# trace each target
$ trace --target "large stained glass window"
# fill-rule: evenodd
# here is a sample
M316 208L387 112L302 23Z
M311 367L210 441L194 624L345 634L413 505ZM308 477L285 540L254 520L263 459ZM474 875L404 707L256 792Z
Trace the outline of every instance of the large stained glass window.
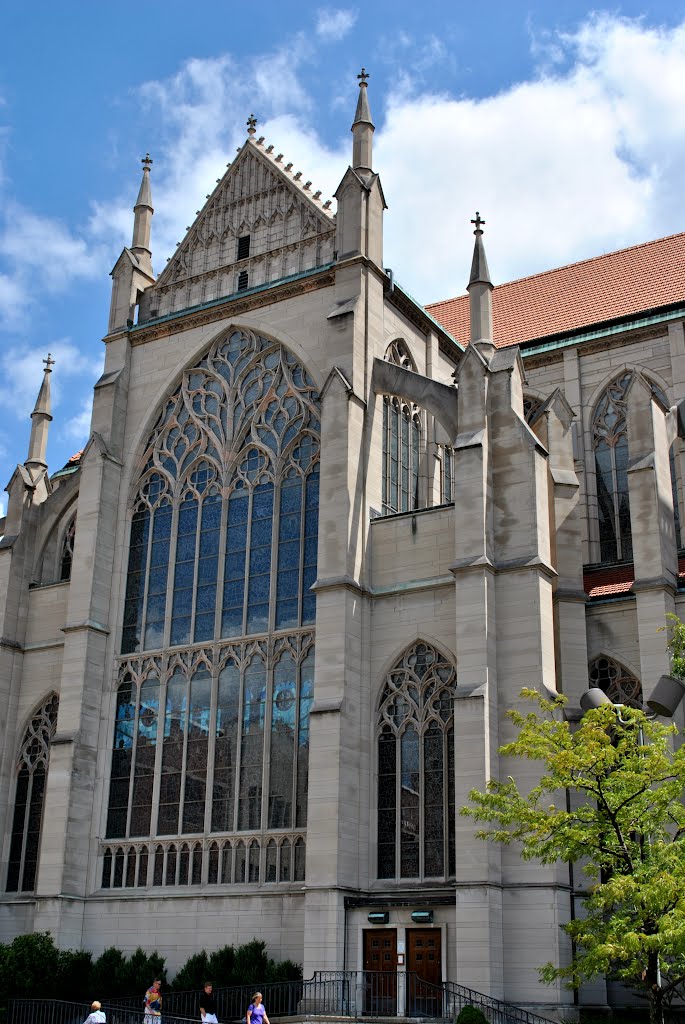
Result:
M17 764L16 786L6 886L6 892L32 892L35 888L45 793L50 753L50 744L55 732L59 700L56 694L51 694L32 717L24 736Z
M403 400L393 396L383 396L383 462L382 503L383 515L408 511L419 507L419 467L421 452L421 419L419 409ZM386 360L415 372L416 367L405 342L400 338L390 344L385 356Z
M280 344L247 331L230 331L219 338L166 402L147 444L133 506L125 597L107 826L109 839L161 838L150 852L149 884L163 884L172 876L189 885L204 872L191 843L168 843L165 837L281 831L262 866L263 836L246 837L244 845L215 846L206 869L217 878L248 881L282 872L288 881L304 862L304 836L293 832L306 826L309 714L313 693L315 595L318 538L319 408L317 389L303 367ZM139 864L125 846L111 846L102 881L118 887L119 870L142 883ZM282 840L296 853L292 870Z
M409 648L387 676L380 698L378 744L378 805L377 810L378 878L449 878L455 874L454 750L453 705L457 674L452 664L429 644L419 641Z
M604 562L631 561L633 553L629 498L628 475L629 445L626 412L625 393L632 377L632 371L626 371L609 384L596 404L592 422L599 524L600 560ZM674 454L671 448L670 461L674 508L674 522L677 547L681 545L677 480ZM668 402L661 389L652 383L653 391L664 405L668 407Z

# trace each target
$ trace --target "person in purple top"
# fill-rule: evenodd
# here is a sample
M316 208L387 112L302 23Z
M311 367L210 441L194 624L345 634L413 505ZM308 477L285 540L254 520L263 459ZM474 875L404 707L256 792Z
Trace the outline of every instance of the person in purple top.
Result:
M247 1024L270 1024L269 1020L262 1002L262 993L256 992L252 997L252 1001L247 1011L246 1018Z

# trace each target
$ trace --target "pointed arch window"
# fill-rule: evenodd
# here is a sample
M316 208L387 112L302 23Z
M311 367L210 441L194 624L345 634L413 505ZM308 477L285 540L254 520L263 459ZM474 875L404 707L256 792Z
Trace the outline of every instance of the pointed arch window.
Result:
M45 795L50 753L50 746L56 727L59 699L56 694L51 694L33 716L25 732L16 768L17 773L6 892L32 892L35 887Z
M385 395L383 399L383 475L382 498L383 515L412 510L419 507L419 468L422 435L420 411L418 407L399 398ZM389 345L385 355L387 361L415 372L417 368L403 339L397 339Z
M76 521L76 516L74 515L69 523L65 532L62 544L60 560L60 580L65 581L69 580L71 576L74 548Z
M632 673L617 661L607 656L602 655L589 664L589 685L600 689L616 704L626 704L640 709L643 705L643 700L641 683Z
M632 371L626 371L609 384L595 406L592 423L599 524L600 560L606 562L632 560L633 553L627 469L629 454L625 394L632 376ZM674 451L669 452L674 508L674 523L677 548L681 545L679 505ZM661 389L652 383L653 392L666 407L669 403Z
M378 729L377 871L379 879L400 878L424 879L449 877L455 874L454 739L453 705L456 683L456 673L453 665L431 645L420 641L410 647L386 677L379 704Z
M283 830L306 827L310 705L313 697L315 596L311 589L317 573L319 479L319 399L313 381L293 356L277 343L248 331L230 331L221 336L169 397L149 438L133 503L107 829L107 838L181 837L209 833ZM193 842L165 845L163 867L155 859L153 873L167 880L172 870L185 879L197 874ZM227 847L234 879L255 880L261 869L250 837L242 848Z

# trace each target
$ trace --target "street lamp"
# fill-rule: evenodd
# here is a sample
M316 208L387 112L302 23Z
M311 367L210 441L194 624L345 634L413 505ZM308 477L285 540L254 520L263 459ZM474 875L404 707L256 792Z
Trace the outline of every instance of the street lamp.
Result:
M660 678L646 704L650 711L663 717L672 717L685 695L685 681L677 677L664 674ZM593 687L584 692L580 698L580 706L584 713L603 705L614 703L600 687Z

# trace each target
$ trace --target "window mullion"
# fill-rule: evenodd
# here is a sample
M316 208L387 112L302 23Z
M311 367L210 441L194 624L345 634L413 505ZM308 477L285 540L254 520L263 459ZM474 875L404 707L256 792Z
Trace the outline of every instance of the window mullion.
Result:
M419 880L423 880L425 875L425 859L424 855L425 833L425 778L424 747L426 731L421 722L417 722L419 763L418 796L418 843L419 849L418 868Z
M142 602L140 622L140 644L139 649L141 652L145 650L145 635L147 615L147 604L151 563L152 543L154 524L154 518L156 510L149 508L148 532Z
M301 700L301 669L303 657L301 638L300 639L298 655L295 665L296 678L295 697L295 712L293 762L292 792L290 821L287 827L291 829L295 828L297 823L297 804L299 769L299 755L300 751L299 744Z
M240 650L240 676L239 699L239 710L237 726L236 749L236 763L234 777L233 823L229 826L231 832L237 832L238 815L240 796L240 789L242 770L243 746L243 721L245 702L245 648L243 644Z
M222 488L222 507L219 538L216 590L215 624L214 629L214 639L222 636L222 618L224 601L223 597L225 574L225 564L227 545L228 513L229 498Z
M618 559L622 559L622 541L620 525L620 502L618 490L618 477L616 465L616 447L614 442L610 447L611 459L612 485L612 499L614 518L614 523L616 538L616 554Z
M204 506L204 495L199 495L196 497L197 505L197 509L195 533L195 547L193 577L193 586L191 596L191 615L189 631L189 640L190 644L194 643L195 637L195 623L198 585L199 569L199 560L200 542L202 531L202 525Z
M34 772L32 768L29 771L29 777L27 789L27 796L24 814L24 820L22 834L22 843L20 861L18 876L18 893L24 892L24 877L26 850L28 839L28 822L30 815L33 789Z
M274 470L272 505L271 536L269 595L269 609L267 625L267 632L272 633L276 626L276 612L279 546L280 536L281 486L283 478L283 470L277 478Z
M254 485L250 480L248 502L248 515L246 529L245 563L244 578L243 609L243 615L241 635L245 636L247 632L247 621L249 602L250 562L252 535L252 513L253 507Z
M142 682L132 681L132 687L135 691L135 696L132 745L131 750L131 764L129 774L129 789L127 810L125 831L124 835L128 838L130 835L130 829L132 810L132 802L135 774L138 739L138 722L140 706L140 699L142 688ZM117 698L118 696L118 686L117 688Z
M211 821L213 809L214 779L216 740L216 727L218 711L218 703L219 671L216 662L219 658L215 658L210 696L209 733L207 747L207 766L205 799L204 832L207 836L211 831Z
M268 804L270 792L270 781L269 777L271 745L272 707L274 688L274 660L271 642L267 650L267 656L265 664L265 701L262 754L262 774L260 820L260 830L265 831L268 827Z
M184 813L187 754L188 740L190 721L191 697L191 682L192 676L189 671L186 681L186 700L184 729L179 798L179 804L177 822L177 835L184 835L183 823ZM180 856L177 856L177 873L179 868ZM196 563L196 573L197 571L197 561Z
M396 833L395 842L395 857L396 863L395 878L398 879L402 878L401 871L402 837L402 814L401 791L402 765L402 753L401 734L395 731L396 740L395 745L396 764L395 769L395 799L396 817L395 828Z
M163 753L164 733L164 725L166 717L167 691L170 676L168 663L163 673L160 669L159 690L159 705L157 717L157 732L155 754L150 831L150 836L157 836L158 832L159 805L161 782L161 773Z
M176 558L180 504L180 496L176 494L172 508L172 524L169 542L169 555L166 599L165 610L166 608L164 631L164 649L168 648L170 641L170 633L173 614L173 604L175 580Z

